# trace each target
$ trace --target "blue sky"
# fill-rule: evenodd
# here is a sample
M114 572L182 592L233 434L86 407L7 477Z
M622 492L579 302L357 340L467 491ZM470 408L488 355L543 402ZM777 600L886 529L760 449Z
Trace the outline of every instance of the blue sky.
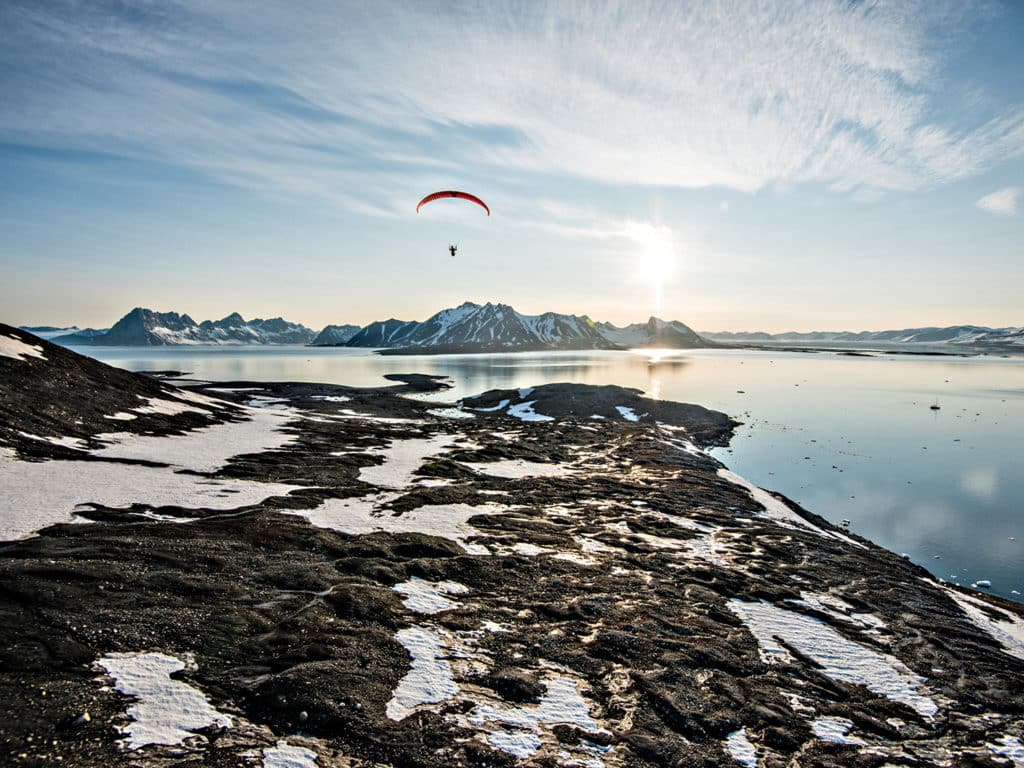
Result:
M7 0L0 9L0 312L6 323L108 325L136 304L216 319L236 310L247 316L282 316L314 326L387 318L419 319L465 299L504 301L525 312L562 311L625 324L655 314L707 330L871 329L961 323L1024 325L1024 26L1021 3L802 1L468 3L26 2ZM465 188L489 201L493 217L468 204L442 200L415 214L419 197L446 188Z

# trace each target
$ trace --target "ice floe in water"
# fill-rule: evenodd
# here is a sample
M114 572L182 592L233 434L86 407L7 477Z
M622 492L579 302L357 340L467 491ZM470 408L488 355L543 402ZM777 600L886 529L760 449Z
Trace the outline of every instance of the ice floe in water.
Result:
M392 590L404 596L403 603L409 610L425 614L434 614L459 607L459 603L445 596L468 593L468 588L460 583L448 581L438 582L432 582L416 577L412 577L408 580L392 586Z
M29 357L45 360L47 359L43 353L43 348L38 345L31 345L16 337L5 335L0 335L0 356L11 358L18 360L24 360Z
M171 679L170 674L185 669L186 663L179 659L160 653L113 653L96 661L115 681L115 687L120 692L138 699L126 709L133 722L119 730L128 736L120 743L133 751L149 744L177 745L194 735L194 730L213 725L228 728L232 723L230 716L217 711L200 691L185 683Z
M854 737L850 737L846 735L852 727L853 723L846 718L827 716L817 718L811 722L811 728L816 737L822 740L840 744L859 745L865 745L864 740Z
M535 400L517 404L508 408L508 414L523 421L541 422L554 421L553 417L537 413L533 408Z
M939 709L933 700L919 692L925 681L894 657L879 653L844 637L830 626L814 618L764 602L748 602L733 598L727 606L741 618L758 641L762 658L767 662L793 661L791 654L780 644L780 640L820 665L820 671L837 681L863 685L873 692L909 706L924 717L931 718Z
M748 738L744 727L740 730L730 733L726 740L726 747L731 756L740 764L749 768L757 768L758 762L755 748Z
M286 741L280 740L275 747L263 749L263 768L317 768L316 753L306 748L290 745Z
M386 707L386 715L393 720L400 721L412 714L421 706L439 703L453 698L459 691L448 656L447 648L449 636L441 630L422 626L412 626L398 631L396 638L407 650L412 660L410 670L400 681Z
M1006 653L1024 661L1024 619L999 609L983 600L948 589L948 593L975 625L987 633L1000 644ZM990 613L1003 617L1003 619L993 618Z
M353 535L359 535L377 532L402 533L418 533L450 539L464 548L469 554L480 555L491 554L485 546L466 543L466 539L480 533L466 522L474 516L493 514L503 511L503 507L491 503L479 505L457 504L425 505L397 515L391 510L377 510L379 506L396 498L396 494L380 494L365 497L342 499L328 499L315 509L286 512L306 517L313 525Z
M497 477L512 479L528 477L560 477L575 474L576 470L560 464L531 462L520 459L510 459L491 462L461 462L466 466L481 474Z
M225 510L262 502L269 497L286 495L300 486L227 478L210 478L177 472L174 467L154 467L99 461L63 461L26 462L18 459L13 451L0 448L0 508L6 512L0 518L0 541L22 538L52 524L72 522L76 509L94 504L114 508L126 508L138 503L154 507L171 506Z

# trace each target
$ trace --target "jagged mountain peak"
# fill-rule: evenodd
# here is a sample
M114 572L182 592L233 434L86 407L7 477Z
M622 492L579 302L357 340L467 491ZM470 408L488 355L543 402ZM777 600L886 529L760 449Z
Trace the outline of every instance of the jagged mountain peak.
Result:
M174 312L156 312L147 308L135 307L104 333L77 333L55 338L59 343L120 346L157 346L187 344L257 344L308 343L316 336L315 332L304 326L277 318L268 321L256 320L247 322L237 311L220 320L197 322L188 315Z
M348 342L349 346L374 347L458 352L563 349L607 349L622 346L641 346L655 342L663 346L698 347L709 345L681 322L667 323L653 317L649 322L621 329L607 323L596 323L587 315L564 314L550 311L535 315L522 314L509 304L489 301L482 304L467 301L458 306L441 310L422 322L404 322L392 320L372 323L364 328Z

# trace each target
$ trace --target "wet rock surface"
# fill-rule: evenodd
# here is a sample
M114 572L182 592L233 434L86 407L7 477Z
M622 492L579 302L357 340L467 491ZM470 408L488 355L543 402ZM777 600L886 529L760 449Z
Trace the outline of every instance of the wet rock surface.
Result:
M167 459L155 463L194 482L272 483L291 489L239 507L150 506L143 487L132 505L80 507L72 524L53 525L26 539L0 544L0 765L268 766L279 742L313 754L319 766L707 766L753 764L764 766L1009 765L1024 724L1024 656L1019 605L939 584L922 569L732 475L700 448L727 442L733 422L698 406L650 401L631 389L561 385L491 392L455 405L407 397L440 385L413 375L392 388L358 389L324 385L221 382L191 388L209 413L154 414L145 431L177 440L216 435L215 426L279 411L277 448L233 456L210 471L185 470ZM103 418L147 397L180 400L168 383L54 355L45 361L0 360L5 462L64 461L70 450L104 464L95 430L110 431ZM160 688L115 677L98 662L114 657L129 665L167 657L182 660L168 680L186 685L224 717L188 729L188 738L133 748L124 742L155 710ZM42 407L50 393L39 381L46 371L79 378L58 409ZM75 449L20 437L31 434L82 438ZM7 516L29 501L0 491ZM109 376L115 384L92 395L87 388Z

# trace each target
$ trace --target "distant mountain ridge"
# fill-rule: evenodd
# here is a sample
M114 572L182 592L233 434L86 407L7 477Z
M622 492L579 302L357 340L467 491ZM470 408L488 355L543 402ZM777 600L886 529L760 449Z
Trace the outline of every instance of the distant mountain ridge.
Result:
M520 314L509 305L489 303L482 305L466 302L459 306L442 310L424 321L401 321L392 319L369 324L347 342L346 346L413 349L424 351L490 351L568 349L615 349L615 344L601 335L593 322L585 316L566 315L550 312L535 316Z
M633 346L703 347L712 345L682 323L651 318L648 322L619 328L608 323L595 323L589 317L549 312L538 315L526 315L505 304L466 302L459 306L442 310L425 321L404 321L392 319L370 323L343 345L422 353L613 349Z
M702 332L704 337L721 342L778 342L805 343L809 342L840 343L867 343L876 342L910 344L943 344L1006 347L1024 346L1024 327L993 328L973 325L958 325L943 327L926 327L895 330L848 332L788 332L773 334L762 332Z
M201 344L307 344L317 336L316 332L302 325L279 318L245 320L237 311L220 320L196 322L189 315L172 312L160 313L149 309L137 307L124 316L106 332L88 331L53 337L54 342L66 344L81 344L103 346L155 346Z
M609 323L597 323L597 329L608 340L625 347L654 347L677 348L702 347L710 346L707 340L679 321L665 321L652 316L646 323L638 323L619 328Z
M315 338L310 342L312 346L339 346L350 340L353 336L361 330L361 327L357 325L346 324L346 325L326 325Z
M586 316L550 312L526 316L507 304L489 302L483 305L468 301L456 307L444 309L424 321L383 320L360 327L353 324L329 325L317 332L301 324L279 318L246 320L236 311L220 320L197 322L188 315L136 307L109 329L43 326L26 326L22 328L65 345L155 346L201 344L308 344L316 346L345 346L422 353L613 349L651 347L686 349L733 344L764 344L911 345L952 345L963 348L974 347L990 351L1024 352L1024 327L994 328L972 325L855 332L829 331L772 333L760 332L696 332L682 322L655 318L621 327L605 322L595 322Z

